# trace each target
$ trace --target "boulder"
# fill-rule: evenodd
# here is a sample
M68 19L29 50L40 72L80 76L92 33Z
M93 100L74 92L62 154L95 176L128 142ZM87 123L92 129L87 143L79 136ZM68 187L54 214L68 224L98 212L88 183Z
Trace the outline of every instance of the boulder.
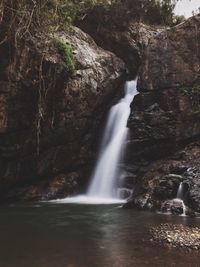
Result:
M182 200L176 199L172 199L174 200L169 200L164 202L161 207L161 211L165 213L171 213L169 214L179 215L184 214L184 206L183 206L184 204Z
M112 53L99 48L89 35L74 27L73 33L58 32L55 37L61 39L72 47L76 72L72 76L68 73L68 68L58 51L53 41L42 38L29 36L21 40L15 48L12 39L7 40L0 48L0 54L3 59L5 54L11 55L9 60L2 62L0 70L0 188L1 200L22 198L41 199L43 193L47 199L48 193L46 189L51 187L49 197L70 194L77 191L77 181L81 186L87 183L87 174L93 162L97 139L102 126L102 121L114 96L119 93L119 89L123 83L125 68L124 63ZM58 190L58 183L48 184L61 174L67 178L61 183L66 190ZM78 173L74 179L67 190L68 183L72 178L74 172Z
M186 206L186 214L190 216L194 216L194 212L200 212L200 199L199 195L200 175L200 145L198 141L189 145L164 159L154 161L149 164L145 174L141 175L138 174L135 180L134 188L132 198L127 204L126 206L144 210L149 210L166 212L170 212L174 214L182 214L182 200ZM176 199L179 186L182 181L182 199L179 201L173 201Z

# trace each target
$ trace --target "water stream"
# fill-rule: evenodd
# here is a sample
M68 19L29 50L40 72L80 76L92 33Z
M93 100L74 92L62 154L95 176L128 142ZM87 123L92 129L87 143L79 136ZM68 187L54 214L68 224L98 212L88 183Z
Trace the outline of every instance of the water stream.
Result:
M181 203L183 211L182 216L186 216L186 207L183 200L184 194L183 185L182 181L179 185L176 198L175 197L174 201L177 202Z

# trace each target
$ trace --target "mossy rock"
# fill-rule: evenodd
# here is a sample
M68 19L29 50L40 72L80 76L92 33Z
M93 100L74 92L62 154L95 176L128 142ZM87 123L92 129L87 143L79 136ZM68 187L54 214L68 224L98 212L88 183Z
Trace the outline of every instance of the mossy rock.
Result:
M71 45L70 45L66 43L61 39L57 39L55 40L56 46L57 48L59 53L66 64L69 72L71 75L73 74L75 70L75 66L74 62L72 49Z

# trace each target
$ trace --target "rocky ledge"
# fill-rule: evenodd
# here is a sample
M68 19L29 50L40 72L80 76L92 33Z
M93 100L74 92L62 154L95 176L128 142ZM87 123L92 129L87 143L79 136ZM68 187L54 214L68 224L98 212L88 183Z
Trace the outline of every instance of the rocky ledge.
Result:
M150 232L152 238L152 242L157 242L161 244L173 247L178 247L190 249L200 250L200 228L198 227L188 227L181 224L180 225L172 224L162 224L156 227L151 227Z

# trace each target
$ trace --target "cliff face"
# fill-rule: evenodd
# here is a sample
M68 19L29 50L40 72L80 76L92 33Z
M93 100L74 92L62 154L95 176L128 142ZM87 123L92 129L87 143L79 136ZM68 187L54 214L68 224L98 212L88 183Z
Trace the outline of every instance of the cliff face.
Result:
M112 98L117 92L123 81L123 76L125 69L124 63L114 55L99 48L89 36L75 27L72 34L68 35L63 32L56 35L72 46L76 71L70 77L67 67L52 41L40 37L27 36L15 43L15 38L5 39L0 46L0 56L3 60L0 69L0 194L2 200L15 199L42 199L67 195L77 190L77 183L82 184L82 179L87 172L93 159L93 150L95 146L96 137L104 114L107 109ZM6 16L0 19L0 29L5 30Z
M200 59L199 54L200 40L199 36L200 20L200 15L191 18L184 23L160 33L150 40L145 52L143 63L140 69L138 83L138 89L140 93L136 97L132 106L132 111L129 122L129 126L131 131L131 136L129 146L129 153L127 161L130 165L139 160L143 161L143 166L137 174L137 178L135 184L137 188L133 202L136 206L148 209L161 209L163 201L165 201L176 197L178 186L181 182L185 183L185 187L184 198L189 207L199 211L199 197L197 191L199 187L199 143L188 144L199 140L200 136L200 82L199 78L200 72Z
M141 125L137 139L147 140L152 144L161 144L165 154L165 148L169 147L169 151L181 143L187 142L200 135L200 130L199 115L200 107L199 103L200 97L200 57L199 53L200 39L199 31L200 25L200 16L198 15L177 26L162 32L150 40L144 56L143 63L140 70L138 82L138 90L141 92L135 101L130 122L130 126L137 134L137 126Z
M200 41L200 35L199 31L200 23L200 15L197 15L178 25L165 31L163 31L154 38L150 39L146 53L146 57L144 60L141 70L141 74L139 80L139 85L138 87L140 91L148 91L185 86L194 87L197 83L199 86L200 80L199 74L200 70L199 64L200 58L200 51L199 47Z

